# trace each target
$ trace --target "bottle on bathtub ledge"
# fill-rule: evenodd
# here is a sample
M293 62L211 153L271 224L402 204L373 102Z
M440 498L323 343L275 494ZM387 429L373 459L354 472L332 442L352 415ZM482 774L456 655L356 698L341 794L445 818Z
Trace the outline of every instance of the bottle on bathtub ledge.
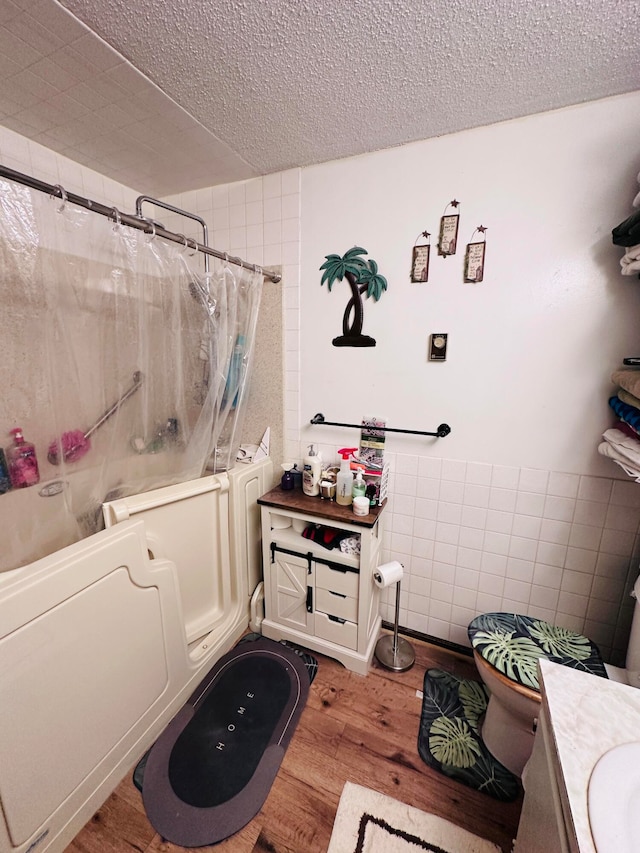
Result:
M4 450L0 447L0 494L6 493L11 487L8 466Z
M8 448L7 452L10 482L13 488L23 488L37 484L40 480L37 458L34 445L24 439L21 427L11 429L10 434L14 436L14 445Z

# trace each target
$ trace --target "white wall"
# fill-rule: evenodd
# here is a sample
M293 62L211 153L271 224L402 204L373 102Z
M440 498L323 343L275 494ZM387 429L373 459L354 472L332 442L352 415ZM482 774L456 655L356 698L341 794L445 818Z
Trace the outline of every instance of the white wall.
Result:
M614 420L606 401L615 390L608 378L624 356L635 354L640 346L640 283L619 274L621 250L611 244L611 229L630 213L640 162L637 119L640 93L628 95L309 168L302 171L302 248L300 314L300 423L306 425L313 414L322 411L328 420L357 423L365 413L385 416L390 427L431 430L445 420L453 429L448 438L387 437L395 472L388 514L387 556L403 560L408 575L401 619L406 626L465 643L467 622L479 611L518 609L591 633L605 651L624 646L629 619L618 620L621 598L636 546L640 493L611 462L596 454L601 434ZM366 299L364 332L377 340L376 348L333 348L350 291L346 282L321 287L319 267L328 253L342 254L356 244L367 249L390 285L378 303ZM464 248L479 224L488 226L484 282L462 283ZM439 258L436 247L440 216L452 198L461 201L458 254ZM357 443L358 431L305 426L299 452L313 439L331 456L339 446ZM409 278L412 245L423 229L432 233L429 283L411 284ZM446 363L427 363L429 333L449 332L449 351Z

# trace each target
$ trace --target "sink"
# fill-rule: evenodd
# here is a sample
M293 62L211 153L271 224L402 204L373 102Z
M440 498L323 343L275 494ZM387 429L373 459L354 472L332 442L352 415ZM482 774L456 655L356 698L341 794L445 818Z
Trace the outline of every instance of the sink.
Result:
M633 853L640 849L640 742L630 742L612 748L599 759L592 772L588 788L588 806L591 831L597 853Z

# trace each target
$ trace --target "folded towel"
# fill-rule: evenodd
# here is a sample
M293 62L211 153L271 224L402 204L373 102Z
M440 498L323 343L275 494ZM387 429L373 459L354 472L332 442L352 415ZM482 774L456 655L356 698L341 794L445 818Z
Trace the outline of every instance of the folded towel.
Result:
M621 456L625 457L629 463L640 470L640 441L637 436L631 437L616 428L612 428L607 430L603 433L603 437L616 451Z
M612 459L617 464L631 477L637 482L640 482L640 470L634 467L623 457L622 457L612 445L605 441L598 446L598 452L602 455Z
M612 230L612 239L614 244L626 247L633 246L640 242L640 210L637 210Z
M330 550L339 546L341 541L350 536L349 531L339 530L319 524L309 524L302 532L303 537L313 541L325 548Z
M640 259L640 244L638 244L627 248L626 252L621 261L621 264L627 263L633 261Z
M632 368L615 370L611 376L612 382L640 399L640 371Z
M640 434L635 430L628 424L623 421L618 421L616 428L622 432L626 435L630 437L640 439Z
M640 430L640 410L623 402L616 396L610 398L608 402L610 406L619 418L631 426L636 430Z
M627 391L620 387L617 394L618 398L623 402L640 410L640 398L639 398Z
M621 275L634 275L640 271L640 260L631 258L627 255L624 255L620 262L621 266Z

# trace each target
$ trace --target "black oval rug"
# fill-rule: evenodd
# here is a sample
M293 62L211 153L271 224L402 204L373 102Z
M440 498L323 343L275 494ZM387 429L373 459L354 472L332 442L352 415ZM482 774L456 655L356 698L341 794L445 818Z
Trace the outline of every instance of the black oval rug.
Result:
M304 660L294 651L283 644L264 638L239 644L219 660L156 742L146 757L142 782L143 803L151 824L164 839L184 847L212 845L237 832L257 814L267 797L307 699L310 679Z

